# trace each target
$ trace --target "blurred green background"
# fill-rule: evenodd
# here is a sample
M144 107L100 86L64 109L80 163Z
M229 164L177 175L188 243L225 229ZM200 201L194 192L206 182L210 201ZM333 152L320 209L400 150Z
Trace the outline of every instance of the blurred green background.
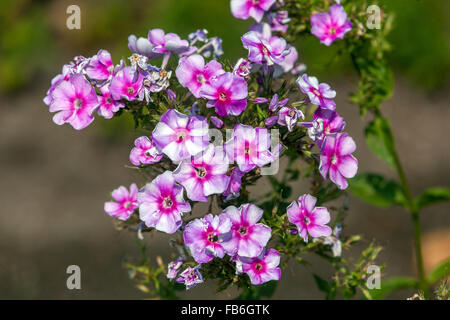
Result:
M130 55L127 46L127 35L146 36L149 28L162 28L168 32L177 32L183 38L196 29L205 28L214 36L222 37L226 59L233 60L246 55L239 38L253 22L232 18L228 0L99 0L95 1L51 0L0 0L0 96L1 100L0 135L0 298L30 299L125 298L139 298L148 297L135 289L121 263L139 257L134 233L116 231L109 216L103 212L103 202L107 200L112 189L135 182L142 186L145 181L136 172L125 167L133 140L138 136L130 119L123 117L107 120L97 117L93 124L79 133L67 125L56 126L42 100L52 78L61 71L62 65L77 55L92 56L101 48L109 50L115 62ZM450 179L450 146L443 138L450 136L449 118L450 42L450 0L383 0L389 10L395 13L395 27L390 37L392 48L389 57L396 79L394 97L382 105L384 114L392 121L399 152L416 195L426 187L441 185L448 186ZM363 234L366 241L349 256L357 257L361 249L374 239L385 248L380 257L380 263L386 263L385 276L413 275L415 270L409 217L399 208L383 210L372 207L350 196L350 209L344 234ZM324 47L312 35L294 43L300 53L300 61L308 65L308 72L331 84L338 93L336 100L340 114L346 118L348 131L358 145L357 155L361 172L378 172L393 179L395 175L368 150L363 135L364 126L361 121L358 108L348 103L348 95L358 83L352 67L346 59L335 59L336 46ZM423 210L424 252L427 271L450 255L450 224L448 203ZM332 269L319 258L308 257L313 266L291 265L285 269L274 298L294 299L303 298L323 298L323 294L317 290L311 272L330 278ZM154 262L157 255L168 261L169 253L166 234L146 239L149 259ZM231 298L236 292L227 292L215 297L213 284L209 283L182 294L183 298ZM71 264L80 265L82 272L82 291L71 291L66 288L66 267ZM81 30L68 30L66 26L66 7L75 3L81 7ZM307 183L300 181L293 186L296 195L307 192ZM397 293L391 297L403 299L412 295L411 291ZM257 186L253 191L258 194L265 186Z
M230 13L228 0L207 1L203 0L128 0L67 1L33 0L1 0L0 5L0 90L5 93L19 90L30 83L37 72L56 67L55 61L66 61L75 51L82 55L91 56L100 48L109 49L115 59L128 56L127 37L130 33L145 37L149 28L158 27L168 31L179 33L183 38L194 29L207 28L211 34L223 38L225 51L228 58L234 59L244 54L239 38L252 22L234 19ZM450 42L449 35L450 21L447 16L450 11L450 2L443 0L382 0L389 11L395 12L395 27L390 37L393 47L389 58L395 70L426 90L439 88L448 78L450 70ZM335 54L335 46L325 50L313 36L300 40L295 44L300 51L300 60L307 62L308 67L317 73L341 73L346 71L346 61L337 61L330 66L322 63L331 59ZM65 23L65 8L72 3L80 5L82 17L81 30L67 30Z

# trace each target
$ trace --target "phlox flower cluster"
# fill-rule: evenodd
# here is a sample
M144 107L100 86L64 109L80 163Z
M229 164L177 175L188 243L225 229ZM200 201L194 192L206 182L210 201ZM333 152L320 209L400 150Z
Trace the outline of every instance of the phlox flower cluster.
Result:
M129 154L129 161L138 169L159 168L155 177L140 188L134 183L128 188L121 186L112 192L113 201L105 202L104 209L109 216L122 220L137 218L142 226L169 234L182 234L183 245L196 265L188 262L189 258L183 255L168 264L167 278L185 285L189 289L204 281L201 272L202 264L212 263L213 259L227 259L236 265L236 274L246 273L251 284L256 285L281 278L280 253L269 245L272 235L272 229L265 220L263 209L252 203L239 203L239 207L225 203L239 198L248 175L258 175L258 169L276 162L283 152L283 141L272 148L270 128L277 127L285 130L287 136L297 130L305 130L320 150L320 173L343 190L348 186L346 179L356 175L358 163L352 153L357 149L353 139L344 132L345 121L336 111L335 92L327 83L319 83L318 79L303 73L305 66L297 63L299 52L283 38L290 20L280 1L272 0L231 0L231 11L234 16L241 19L253 18L257 22L241 37L242 45L248 54L240 58L231 68L219 60L223 53L221 38L209 37L206 29L194 31L184 40L179 35L158 29L150 29L146 37L128 36L130 58L115 65L108 50L101 50L91 58L75 57L73 61L63 66L61 74L54 78L44 100L50 112L54 112L53 121L59 125L68 123L78 131L93 123L96 113L108 120L121 112L135 112L137 108L147 108L153 123L152 130L147 134L136 138ZM294 225L298 234L306 243L309 237L331 239L330 215L326 207L316 207L316 198L306 193L290 204L285 213L288 221ZM312 16L313 33L328 45L345 34L352 24L346 21L345 11L332 5L329 16L322 14ZM297 80L298 89L306 98L300 102L279 91L271 94L251 86L286 74L300 74ZM219 215L209 212L201 217L190 220L185 217L197 202L211 202L218 198L223 207ZM255 127L241 120L248 106L262 108L268 116ZM210 125L218 129L228 129L231 134L222 146L211 142ZM301 107L307 104L317 105L312 121L306 121ZM186 98L193 103L186 107Z

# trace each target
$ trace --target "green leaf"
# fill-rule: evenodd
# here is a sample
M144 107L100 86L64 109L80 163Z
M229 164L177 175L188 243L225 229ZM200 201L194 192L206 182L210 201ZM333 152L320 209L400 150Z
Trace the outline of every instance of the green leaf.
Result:
M380 289L373 289L369 290L371 298L376 300L381 299L391 292L402 289L417 288L417 282L415 278L409 277L393 277L382 280L381 284Z
M319 290L323 292L328 293L330 292L331 286L327 281L315 274L313 274L314 279Z
M446 201L450 201L450 188L442 187L434 187L426 190L419 196L415 199L415 204L417 209L420 209L426 206L428 206L434 204L438 202Z
M431 284L438 282L439 280L447 277L450 276L450 258L439 265L434 269L431 272L428 276L427 281Z
M267 298L271 298L275 292L278 282L279 281L270 281L265 283L258 286L251 286L244 288L243 292L236 298L234 299L239 300L258 300L264 297Z
M353 194L366 202L376 206L384 208L395 205L403 205L406 201L402 189L395 181L389 180L380 175L371 173L364 173L356 175L353 179L349 179L349 189Z
M365 130L365 135L368 146L373 153L381 159L385 161L392 168L394 168L395 162L395 150L393 134L392 133L389 122L386 118L380 117L376 117L373 121L368 124Z

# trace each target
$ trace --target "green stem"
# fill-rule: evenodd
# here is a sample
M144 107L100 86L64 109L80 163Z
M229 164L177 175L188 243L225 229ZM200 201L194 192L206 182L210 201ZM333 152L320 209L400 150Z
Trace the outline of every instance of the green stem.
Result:
M419 288L423 291L426 298L428 298L428 285L425 276L421 242L421 227L419 213L415 205L413 196L412 195L410 187L403 168L398 156L396 149L394 155L394 159L395 165L402 187L404 191L407 202L407 208L411 215L412 223L413 223L416 260L417 267L419 280Z

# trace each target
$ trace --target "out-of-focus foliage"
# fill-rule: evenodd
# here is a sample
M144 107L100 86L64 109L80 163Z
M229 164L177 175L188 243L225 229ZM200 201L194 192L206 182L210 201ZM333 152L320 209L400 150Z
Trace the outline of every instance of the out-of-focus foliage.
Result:
M450 2L446 0L381 0L380 3L386 6L387 9L395 14L395 23L394 28L388 38L392 46L392 50L388 57L393 68L400 71L406 76L424 88L431 89L441 84L448 79L450 71L450 21L447 16L450 11Z
M31 2L31 0L2 0L0 3L0 92L5 91L12 91L21 88L28 83L32 82L35 71L43 69L52 59L54 52L51 39L49 26L43 17L45 16L44 8Z
M231 14L228 0L207 1L203 0L154 0L150 1L122 0L76 1L82 12L82 30L68 30L65 25L67 16L65 9L73 2L64 0L60 1L2 0L0 4L0 92L19 90L30 84L37 72L49 67L48 62L54 59L69 56L74 52L93 55L98 47L105 47L115 56L126 57L128 52L123 44L131 33L145 37L149 28L159 27L185 36L194 29L205 28L213 34L223 38L223 45L228 57L234 59L245 52L240 42L236 41L252 22L234 19ZM445 0L382 0L378 3L385 5L387 11L395 13L394 28L387 38L392 46L387 58L393 68L425 89L435 88L448 80L450 72L450 54L449 21L446 16L450 9L450 2ZM332 46L325 51L314 36L308 36L295 43L300 52L300 61L307 61L310 68L317 76L348 72L349 59L336 59L339 52L339 46Z

